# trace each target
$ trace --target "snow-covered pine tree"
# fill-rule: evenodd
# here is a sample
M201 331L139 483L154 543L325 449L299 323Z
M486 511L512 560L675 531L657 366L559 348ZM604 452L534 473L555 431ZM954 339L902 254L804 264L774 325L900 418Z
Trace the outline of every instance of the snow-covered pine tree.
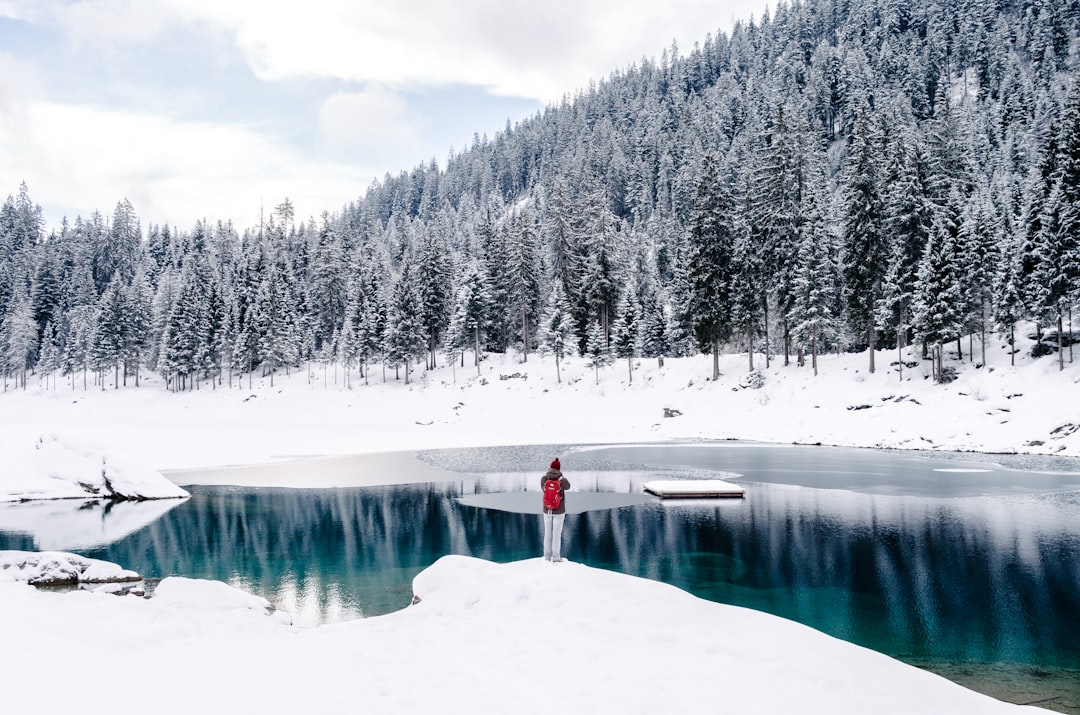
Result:
M750 289L762 289L761 301L766 299L766 292L772 296L783 324L784 364L789 364L789 330L787 321L793 302L795 268L804 218L801 211L808 170L808 156L811 144L807 122L807 107L804 99L796 95L772 99L755 155L758 163L751 170L746 200L748 221L752 240L744 246L740 282ZM752 347L753 337L746 331L759 324L760 318L753 314L762 312L759 307L747 312L752 307L749 297L737 301L743 306L741 324L737 331L746 335ZM769 267L759 276L747 272L751 266L758 268L756 257L749 251L753 248L760 256L760 265Z
M480 375L481 337L491 306L491 300L486 281L479 263L473 260L466 265L458 283L450 326L447 338L447 344L461 350L462 358L462 365L464 365L464 349L472 349L474 356L474 365Z
M623 292L616 310L616 317L612 341L616 357L627 359L629 383L633 381L633 359L637 356L640 337L641 310L638 300L638 287L634 279Z
M723 176L715 156L707 154L703 160L694 208L688 234L687 278L689 293L689 311L700 350L711 352L713 360L712 380L719 378L719 353L721 345L731 338L733 328L731 316L734 273L733 259L736 239L733 222L734 204L728 180Z
M411 362L425 353L427 338L422 319L423 307L416 282L412 263L407 258L403 263L401 272L394 281L388 308L387 329L384 341L387 361L394 366L405 365L405 385L410 384Z
M120 387L120 369L129 336L127 289L120 273L115 273L101 297L97 314L97 324L95 332L96 341L93 347L93 360L99 371L103 373L106 368L110 367L114 368L114 390ZM104 389L104 379L101 387Z
M450 316L450 305L452 297L451 269L446 246L446 239L443 234L444 226L432 221L420 235L421 244L418 249L416 260L416 280L422 308L420 319L425 331L428 354L428 368L434 368L439 343Z
M265 374L270 375L270 386L274 385L274 374L279 368L294 365L298 359L299 351L297 342L296 317L283 270L273 261L259 287L254 307L254 322L258 343L258 353Z
M1015 355L1017 351L1015 344L1015 325L1026 313L1023 293L1019 286L1022 268L1019 253L1013 249L1003 253L996 275L993 305L994 321L999 333L1007 337L1010 356L1010 364L1015 366Z
M875 372L876 329L874 312L881 293L888 254L882 223L882 205L877 175L879 150L870 109L864 96L856 100L853 129L849 138L848 155L844 170L842 197L842 260L845 298L848 318L854 330L863 337L869 353L869 372Z
M986 324L992 293L994 272L1000 261L999 257L1001 234L996 228L1001 224L992 205L989 186L982 186L972 195L963 210L959 236L966 309L964 320L970 327L968 335L973 335L976 329L980 332L982 353L980 364L985 365ZM974 360L969 339L969 360Z
M29 295L22 293L16 293L9 302L7 312L0 324L0 347L2 347L3 370L5 377L5 384L8 376L13 376L16 387L26 388L27 376L36 356L38 348L38 329L33 317L33 311Z
M538 238L531 213L524 211L515 214L511 219L507 245L508 263L505 268L508 275L508 310L515 317L522 349L522 361L527 361L529 349L539 318L541 298L540 289L541 268Z
M557 382L561 383L561 363L565 356L573 349L575 332L575 327L571 307L565 295L561 282L553 280L547 303L546 310L541 329L541 335L542 347L550 352L555 358L557 377Z
M919 267L914 306L913 329L923 344L935 346L935 377L938 382L945 380L943 346L948 339L959 338L963 325L963 291L958 239L961 207L959 193L953 192L947 205L936 213L928 243Z
M53 388L55 390L55 373L61 366L62 355L56 328L50 320L45 326L39 346L39 355L37 365L37 370L44 382L47 390L50 376L54 379Z
M607 338L599 321L595 320L590 324L585 355L589 358L589 363L594 369L595 384L599 384L599 369L611 364L611 356Z
M801 210L804 220L794 279L794 293L788 318L795 338L802 343L809 342L814 376L818 374L817 358L820 340L833 337L836 329L836 317L833 310L836 300L834 241L829 229L824 177L820 170L809 175Z
M586 206L588 220L584 228L586 232L585 247L587 253L581 283L590 321L598 322L606 344L610 348L612 322L619 296L619 279L616 273L615 256L615 247L618 241L616 219L605 202L602 190L602 182L597 178L593 180L598 187L589 193L590 200Z
M888 262L882 282L882 293L876 307L876 324L883 330L895 332L899 359L902 363L902 349L908 345L912 302L919 264L927 242L933 215L929 169L920 135L898 117L889 148L889 157L886 170L887 178L883 204L883 220L888 242Z

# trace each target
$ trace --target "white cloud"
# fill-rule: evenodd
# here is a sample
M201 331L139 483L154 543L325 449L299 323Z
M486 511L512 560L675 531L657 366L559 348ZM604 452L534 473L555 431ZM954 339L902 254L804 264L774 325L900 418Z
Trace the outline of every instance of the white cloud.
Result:
M342 2L338 0L308 0L303 14L314 21L304 23L293 10L280 6L219 18L235 24L237 42L262 77L269 79L315 75L396 85L425 84L478 84L496 93L550 101L646 56L656 56L675 38L687 49L710 32L729 27L736 8L747 14L763 5L760 1L731 3L724 10L713 0L671 0L666 3L627 3L623 0L550 0L542 4L529 0L494 0L464 4L433 0Z
M26 19L27 13L27 4L18 0L0 0L0 18L19 20Z
M645 56L655 57L675 39L684 51L714 32L765 8L764 0L732 0L720 6L715 0L671 0L667 2L627 3L623 0L547 0L478 0L464 4L437 0L308 0L301 9L294 4L256 0L162 0L151 5L135 0L85 0L50 6L55 19L71 34L78 38L144 41L179 24L213 26L230 34L255 72L265 80L318 76L391 86L463 84L482 86L497 94L552 101Z
M78 41L98 47L105 45L149 42L166 30L175 19L157 8L156 4L138 0L82 0L78 2L53 7L53 16L68 36Z
M288 196L296 206L298 218L336 209L361 195L375 173L334 163L317 162L284 149L270 138L245 127L176 122L156 116L45 102L26 102L19 116L0 115L0 186L11 192L25 179L33 197L42 203L52 226L64 215L85 215L96 209L109 213L118 200L128 197L144 222L166 222L188 229L198 218L235 220L240 228L255 224L261 205L271 206Z
M321 135L328 150L335 154L364 156L371 160L392 155L417 144L426 126L426 120L409 110L404 97L380 87L374 87L362 92L336 92L324 101L320 109L319 116Z

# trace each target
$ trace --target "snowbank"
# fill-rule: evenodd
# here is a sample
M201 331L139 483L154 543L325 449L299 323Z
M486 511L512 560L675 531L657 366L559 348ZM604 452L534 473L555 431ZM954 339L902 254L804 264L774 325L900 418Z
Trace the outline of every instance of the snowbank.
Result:
M143 465L126 450L116 435L110 440L116 447L106 448L90 446L69 436L61 437L53 434L34 438L17 438L0 441L0 453L3 457L0 473L0 502L81 498L125 500L182 498L188 496L187 492L167 480L158 472Z
M0 627L6 646L0 650L0 672L19 688L5 689L0 698L10 712L30 711L57 682L121 682L127 702L152 702L159 713L220 712L413 712L549 713L554 705L569 712L658 713L716 709L744 713L938 713L991 715L1020 709L965 689L939 677L775 616L704 601L668 585L569 563L553 564L537 559L501 565L461 556L447 556L420 574L413 584L419 603L391 615L301 630L266 615L265 601L226 586L184 579L164 579L152 600L79 592L63 595L39 593L24 585L0 583ZM112 713L116 707L114 698L80 698L81 713ZM177 674L195 687L175 687Z

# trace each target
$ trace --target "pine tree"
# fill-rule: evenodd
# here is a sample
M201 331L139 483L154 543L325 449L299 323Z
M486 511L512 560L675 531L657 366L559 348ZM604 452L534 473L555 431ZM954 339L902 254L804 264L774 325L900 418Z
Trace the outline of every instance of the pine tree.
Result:
M280 367L287 367L296 364L299 356L298 335L296 328L297 317L289 293L288 285L282 268L272 263L265 279L259 287L254 308L256 329L258 336L259 353L264 369L264 374L269 374L272 387L275 373Z
M1019 253L1009 253L1002 261L998 269L994 300L994 317L999 333L1007 337L1010 348L1010 364L1015 366L1015 354L1017 350L1015 343L1015 325L1026 313L1022 292L1019 286L1021 270Z
M116 275L107 287L100 300L95 333L96 341L93 347L93 360L99 371L111 366L114 370L114 390L120 386L120 368L126 352L130 333L127 288L120 275ZM101 386L104 390L104 380Z
M728 183L721 175L715 156L708 154L703 161L688 238L687 275L689 292L689 311L699 346L703 352L711 351L713 358L713 380L719 379L719 347L731 337L733 328L731 320L732 292L734 278L733 259L735 248L735 231L732 221L734 205Z
M538 241L531 217L527 214L518 214L513 219L509 235L507 272L509 276L509 309L518 317L519 335L521 340L523 361L527 361L531 335L539 319L541 297L540 292L540 280L541 266L538 253L539 249Z
M877 176L877 142L871 126L870 111L864 100L856 106L854 129L849 139L848 157L844 173L842 230L843 251L842 255L845 296L849 319L855 331L865 336L869 354L869 372L875 372L876 327L874 320L874 312L881 293L887 256L882 226L882 208Z
M586 256L581 283L590 321L598 321L606 346L610 346L611 326L619 295L618 280L616 272L614 249L617 240L615 220L598 188L590 194L591 202L585 207L589 220L584 228L586 235L585 242Z
M940 382L945 380L943 365L943 343L947 340L959 336L963 323L963 291L958 240L960 214L959 197L954 193L946 207L936 214L928 243L919 267L914 310L914 330L923 343L936 345L936 379Z
M405 365L405 385L410 384L410 362L424 352L426 344L426 336L422 320L422 308L421 299L414 278L412 265L407 261L403 264L401 273L395 280L390 299L385 342L386 357L391 365Z
M599 369L611 364L611 355L607 344L608 340L599 321L594 321L589 327L586 351L586 355L589 359L589 365L594 368L595 384L599 384Z
M740 280L748 289L766 288L775 298L776 307L784 322L785 366L789 361L789 340L787 320L794 298L794 273L805 218L802 213L803 199L810 169L808 158L811 142L806 120L807 108L799 98L773 102L765 124L756 166L752 169L747 197L747 212L754 241L743 248L745 259ZM743 325L739 331L749 338L761 310L753 306L749 297L739 301L743 306ZM759 277L750 272L751 266L757 267L758 262L752 252L753 247L760 247L761 264L768 266L767 273Z
M876 307L876 324L886 330L895 331L898 354L907 346L913 297L919 264L928 239L933 215L929 170L919 136L902 125L898 130L891 147L883 209L883 223L891 240L888 247L888 261L882 284L882 292Z
M542 346L554 356L557 374L557 382L561 383L561 362L572 348L574 333L574 323L571 308L563 290L561 282L555 281L552 286L547 303L546 312L541 331Z
M429 367L434 368L438 345L450 314L451 291L450 266L446 253L445 239L437 226L430 226L422 235L422 241L416 261L416 279L422 308L421 319L427 338L427 345L429 360Z
M4 374L14 376L16 387L26 388L27 374L36 358L38 346L38 327L33 317L33 312L29 296L16 293L9 304L7 313L0 324L0 345L3 351L2 355Z
M999 222L991 202L988 188L984 187L971 197L963 212L959 234L960 253L963 261L962 265L966 311L964 321L977 327L981 335L981 366L986 364L985 346L986 338L985 324L992 293L993 278L996 266L1000 263L998 245L1001 233L995 229ZM972 350L969 345L969 359L974 360ZM973 328L968 335L975 333Z
M740 230L737 235L732 260L731 301L731 324L734 335L746 338L747 346L749 370L753 372L754 364L753 360L755 340L760 333L764 318L763 312L764 298L760 284L764 282L759 258L753 246L748 231ZM785 286L783 302L789 304L793 298L792 291L794 286ZM765 344L766 356L769 346ZM784 280L790 281L790 277Z
M63 356L62 355L56 328L50 320L46 325L41 338L37 368L44 380L47 389L49 380L61 366Z
M71 309L68 314L68 328L63 349L64 359L63 364L65 373L72 377L72 389L75 389L75 375L77 371L82 371L82 383L84 392L87 388L87 372L91 365L92 350L95 343L95 337L94 333L97 323L97 307L93 304L80 304Z
M633 379L633 359L637 356L640 330L640 308L637 295L637 284L632 282L624 292L616 312L616 321L614 329L613 344L615 355L620 358L626 358L628 366L628 379L631 383Z
M819 174L813 176L804 195L802 211L806 219L803 229L796 265L793 300L788 318L793 326L793 333L797 340L809 341L814 375L818 374L817 356L822 339L832 338L836 330L836 317L833 310L836 294L834 278L836 269L833 254L832 237L828 229L824 190L824 177Z
M455 298L454 308L447 339L449 345L459 349L463 352L467 348L472 348L474 355L474 365L479 376L481 350L480 336L487 321L487 316L491 308L487 285L478 262L472 261L466 266L460 279Z

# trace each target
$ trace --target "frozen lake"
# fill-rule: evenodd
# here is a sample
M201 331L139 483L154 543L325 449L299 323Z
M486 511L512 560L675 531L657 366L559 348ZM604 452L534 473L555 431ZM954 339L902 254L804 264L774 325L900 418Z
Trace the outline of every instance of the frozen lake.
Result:
M403 474L396 486L320 489L195 486L192 499L164 510L160 504L101 506L51 503L49 516L29 518L31 504L0 508L0 549L65 549L116 562L152 577L174 574L219 579L265 595L306 625L376 615L407 606L414 574L447 552L507 562L540 554L539 478L551 458L558 455L572 484L563 553L571 560L674 584L706 599L767 611L900 658L1002 698L1051 698L1047 704L1069 712L1080 698L1080 472L1075 461L734 444L711 445L618 446L580 449L564 446L430 451L422 453L415 473L434 482ZM748 488L745 500L663 502L642 493L641 483L654 478L714 478L720 473ZM365 469L363 456L351 468Z

